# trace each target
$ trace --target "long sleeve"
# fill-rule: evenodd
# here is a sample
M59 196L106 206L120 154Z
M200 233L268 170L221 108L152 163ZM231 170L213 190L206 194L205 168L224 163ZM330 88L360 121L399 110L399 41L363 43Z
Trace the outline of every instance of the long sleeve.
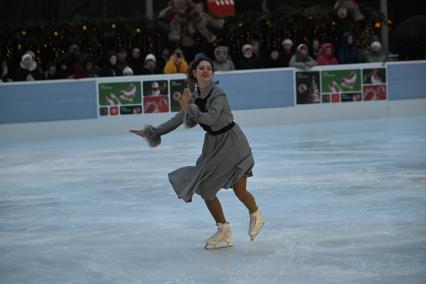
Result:
M182 60L179 65L178 68L179 73L186 73L189 67L189 66L185 59L182 59Z
M167 62L163 70L165 74L172 74L177 73L177 70L176 65L175 65L172 57L170 57L170 58Z
M312 67L318 65L317 61L313 58L309 56L309 58L307 62L305 63L310 67Z
M198 123L200 123L211 126L218 118L224 108L227 104L227 100L226 96L223 94L214 98L208 106L207 108L207 112L204 113L200 111L197 105L193 104L189 104L190 111L188 114L189 118Z
M159 135L164 135L174 130L178 127L183 123L183 119L185 114L183 110L181 110L173 117L168 120L155 128Z
M298 62L296 61L296 57L294 54L290 60L289 65L291 67L293 67L301 69L307 69L307 67L306 63L302 62Z

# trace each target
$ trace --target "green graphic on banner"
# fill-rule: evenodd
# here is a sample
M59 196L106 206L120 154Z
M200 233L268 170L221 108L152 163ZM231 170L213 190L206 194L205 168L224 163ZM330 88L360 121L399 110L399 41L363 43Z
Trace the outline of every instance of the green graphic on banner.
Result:
M172 112L176 112L181 110L181 108L178 102L175 98L177 96L181 96L183 93L183 91L186 86L186 80L181 79L179 80L170 80L170 92L171 110Z
M129 105L141 104L142 101L141 96L141 86L140 82L121 82L117 83L101 83L98 85L99 95L99 105L102 106ZM101 110L101 115L106 115L104 109Z
M321 74L322 83L321 86L321 93L329 93L352 92L358 92L362 91L361 86L361 70L344 70L322 71Z

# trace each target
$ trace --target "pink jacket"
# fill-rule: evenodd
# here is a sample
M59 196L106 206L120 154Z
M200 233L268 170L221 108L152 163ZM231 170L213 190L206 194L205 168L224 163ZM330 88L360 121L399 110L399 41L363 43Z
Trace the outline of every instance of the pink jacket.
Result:
M318 65L334 65L339 64L339 63L336 58L337 57L332 56L328 56L326 53L326 49L329 48L333 48L333 45L330 43L323 43L321 46L321 54L316 58Z

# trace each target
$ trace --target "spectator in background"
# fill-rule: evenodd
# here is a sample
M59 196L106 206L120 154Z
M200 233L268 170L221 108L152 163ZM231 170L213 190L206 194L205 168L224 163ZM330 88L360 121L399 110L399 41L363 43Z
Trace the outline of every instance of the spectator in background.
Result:
M364 62L364 57L360 50L357 48L354 34L351 32L345 32L342 37L343 41L342 45L339 50L338 55L338 60L340 64L344 64L359 63Z
M8 82L12 81L12 77L10 75L10 71L8 66L8 62L7 59L2 59L0 64L0 76L1 74L0 82Z
M128 63L129 63L129 67L133 70L135 75L139 75L143 74L144 62L142 57L141 56L141 52L139 48L137 47L136 47L132 49L132 53Z
M237 69L253 69L260 68L260 63L252 51L252 45L248 44L244 44L242 47L242 53L243 53L239 60L237 62Z
M320 44L319 40L315 38L312 42L312 46L309 49L309 54L312 58L316 60L318 56L319 56L321 52L320 48Z
M165 74L186 73L186 72L188 68L188 64L185 59L182 49L178 48L176 48L172 55L171 55L164 68L164 72Z
M145 62L143 66L141 74L143 75L160 74L162 73L160 69L157 66L157 62L156 58L154 54L150 53L145 58Z
M45 79L49 80L53 80L60 79L60 77L57 71L56 63L55 65L53 62L49 62L47 66L47 70L45 72Z
M123 73L124 68L129 65L127 61L127 53L125 49L120 49L117 53L117 65L120 71L120 75L124 74Z
M319 65L334 65L339 64L336 57L334 57L334 49L332 44L330 43L325 43L321 45L321 52L319 56L318 56L316 60L318 64Z
M293 42L291 39L287 38L283 40L282 43L283 50L280 55L280 60L283 68L284 67L289 67L289 62L293 55Z
M86 60L85 65L86 72L87 72L89 77L99 77L99 76L101 72L100 68L95 64L95 61L93 57L89 56Z
M27 81L42 80L44 79L44 75L42 70L38 65L36 61L35 62L34 53L31 51L27 51L22 57L20 62L19 67L16 72L15 79L15 81Z
M68 52L64 54L64 56L58 60L61 67L59 74L60 78L68 78L72 79L72 78L76 79L88 77L88 75L84 67L82 66L79 46L76 44L72 44L69 48Z
M260 42L256 40L252 40L250 44L251 44L252 48L253 55L255 56L258 62L259 67L257 68L265 68L267 63L267 60L263 55L260 50L261 46Z
M366 57L366 61L369 62L384 62L386 59L386 54L383 53L381 44L378 40L374 40L371 44Z
M101 75L102 76L108 77L109 76L118 76L122 75L122 69L121 71L117 64L117 55L114 53L110 52L108 56L108 60L104 67L102 68Z
M306 45L302 43L297 47L296 52L290 60L289 65L291 67L293 67L301 69L309 69L317 65L317 63L313 58L309 56L308 51L308 49Z
M270 53L270 54L266 67L269 68L276 68L283 67L283 64L281 60L280 59L280 52L277 50L279 49L273 49Z
M170 56L170 49L168 47L164 47L161 52L160 56L157 56L156 59L157 59L156 63L157 67L161 70L164 70L164 68Z
M231 59L228 58L228 47L222 46L217 46L214 51L215 60L213 61L215 71L230 71L235 70L235 66Z

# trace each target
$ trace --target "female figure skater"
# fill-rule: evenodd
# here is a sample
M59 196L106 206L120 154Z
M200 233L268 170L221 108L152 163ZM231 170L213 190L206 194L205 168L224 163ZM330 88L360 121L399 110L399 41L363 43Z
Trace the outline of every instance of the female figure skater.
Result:
M143 130L129 130L133 133L146 138L151 147L159 145L161 141L161 136L170 132L175 129L183 123L189 128L199 125L206 131L201 155L197 160L196 165L181 168L169 173L169 180L179 198L191 203L194 192L202 196L217 225L217 232L206 241L205 249L231 246L232 234L230 225L225 218L221 204L216 195L221 188L233 188L235 194L248 209L250 217L249 229L248 233L252 241L263 227L264 220L251 193L246 190L247 177L252 176L252 170L254 162L249 144L246 137L238 125L233 120L233 116L225 93L213 83L213 64L210 59L203 57L193 62L188 71L188 82L196 87L192 94L190 89L186 88L182 96L177 98L182 108L173 118L156 127L147 124Z

